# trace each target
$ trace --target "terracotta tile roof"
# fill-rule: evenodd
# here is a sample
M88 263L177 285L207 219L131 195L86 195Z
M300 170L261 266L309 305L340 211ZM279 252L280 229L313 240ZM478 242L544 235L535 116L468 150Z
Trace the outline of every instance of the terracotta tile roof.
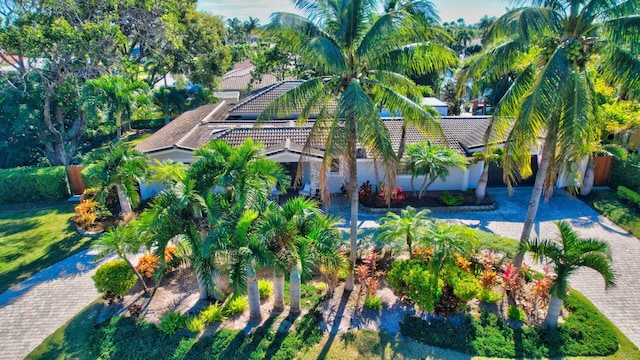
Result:
M224 110L226 105L223 101L222 103L205 105L190 111L184 113L157 131L144 141L136 146L137 150L148 153L176 147L176 148L193 149L201 146L201 142L194 139L200 134L201 128L200 123L205 120L224 114Z

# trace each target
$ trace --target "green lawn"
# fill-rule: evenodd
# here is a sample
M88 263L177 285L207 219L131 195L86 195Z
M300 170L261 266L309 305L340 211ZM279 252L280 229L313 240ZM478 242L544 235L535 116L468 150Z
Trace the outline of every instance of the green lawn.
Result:
M578 198L603 215L629 232L637 238L640 238L640 212L632 205L618 198L615 190L594 190L587 196L581 196Z
M0 293L4 291L35 273L57 262L80 250L88 248L91 238L79 236L76 231L71 219L74 214L74 204L64 204L31 209L0 211L0 274Z

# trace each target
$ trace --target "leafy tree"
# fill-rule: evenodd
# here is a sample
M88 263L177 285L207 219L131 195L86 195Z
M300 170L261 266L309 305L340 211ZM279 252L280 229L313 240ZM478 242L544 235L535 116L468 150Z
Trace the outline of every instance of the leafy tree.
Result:
M428 217L430 210L424 210L418 211L409 205L406 209L401 210L400 215L391 212L387 212L387 216L380 219L380 230L378 238L388 243L400 240L404 240L408 248L410 257L413 258L413 244L427 231L429 227L434 225L433 220Z
M132 81L128 78L124 76L114 76L106 75L101 77L87 81L87 86L96 90L100 93L99 97L103 105L109 109L108 113L114 118L116 126L117 137L119 140L122 136L122 127L123 121L127 124L129 129L131 128L130 123L131 106L139 95L148 89L146 85L143 81Z
M181 87L177 86L161 87L153 92L152 98L154 103L165 110L168 117L175 118L185 112L210 103L215 102L212 92L196 85L197 86Z
M581 268L589 268L594 270L604 277L606 290L615 285L615 276L612 266L612 260L609 247L606 242L592 238L586 239L581 238L571 227L569 223L565 221L556 222L560 235L561 245L553 240L528 240L522 244L522 251L528 251L533 252L535 258L552 263L555 268L556 277L553 281L549 290L551 297L545 322L545 326L553 328L557 327L563 301L567 295L569 277L577 270Z
M326 181L327 173L334 158L341 157L349 174L349 192L351 203L351 266L355 265L357 244L358 186L356 161L359 145L370 150L371 154L381 160L383 165L393 173L396 157L391 145L388 130L379 115L378 108L385 107L393 113L402 112L407 121L424 122L424 128L439 130L439 126L430 113L411 100L419 95L419 91L413 82L402 73L421 73L438 66L430 55L445 53L446 49L438 44L421 42L426 34L412 32L410 26L404 26L413 18L407 9L412 2L383 14L375 13L381 1L370 1L332 2L324 1L316 2L299 1L295 4L306 16L284 13L275 13L268 28L271 34L282 39L283 49L298 54L304 63L317 71L319 76L306 81L295 89L289 91L271 103L260 116L258 121L301 110L299 121L306 121L312 111L317 116L310 134L310 139L321 139L325 144L325 154L320 175L320 182L323 198L328 202L329 196ZM353 289L353 273L348 276L347 289ZM335 111L328 111L331 104L336 104ZM406 31L405 36L400 36L400 31Z
M140 178L144 176L147 172L148 167L145 154L126 146L121 141L110 145L106 151L95 151L88 156L87 162L93 165L89 169L89 178L98 181L100 189L97 196L97 200L104 203L107 195L112 189L116 190L122 212L132 212L132 205L137 206L140 198L138 193L137 186Z
M411 184L415 194L413 180L418 176L423 175L424 179L421 186L418 198L422 197L427 188L439 178L446 180L449 174L449 167L457 167L464 170L466 167L467 161L465 157L449 147L438 145L432 145L428 142L420 142L409 144L407 148L407 153L403 161L406 168L412 173Z
M607 81L616 84L623 84L629 88L637 88L640 83L640 64L638 49L640 19L637 15L640 8L638 1L527 1L534 6L514 9L497 19L486 36L489 48L485 53L471 61L466 72L467 76L480 78L482 73L489 78L496 79L510 72L517 72L517 76L496 107L492 123L485 137L487 142L494 136L500 137L509 134L505 145L504 170L506 179L511 183L520 176L531 176L530 159L531 147L535 145L540 137L544 137L542 155L520 240L524 242L529 238L544 187L549 195L562 166L573 174L579 161L586 155L588 144L597 140L595 117L598 108L591 73L594 68L594 54L600 58L598 70ZM518 268L522 262L522 256L518 256L516 263Z

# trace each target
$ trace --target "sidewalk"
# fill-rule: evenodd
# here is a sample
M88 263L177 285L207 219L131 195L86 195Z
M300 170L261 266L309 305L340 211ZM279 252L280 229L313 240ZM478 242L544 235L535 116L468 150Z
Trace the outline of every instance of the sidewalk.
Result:
M100 294L95 288L91 277L95 272L94 258L98 250L85 250L70 257L39 272L28 279L0 294L0 352L0 358L6 360L22 359L54 332L89 304L98 298Z

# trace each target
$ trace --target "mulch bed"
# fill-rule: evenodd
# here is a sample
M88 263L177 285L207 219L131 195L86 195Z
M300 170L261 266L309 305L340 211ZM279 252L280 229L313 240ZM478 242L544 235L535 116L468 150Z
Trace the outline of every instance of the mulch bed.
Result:
M441 199L442 194L447 192L455 196L462 194L463 198L461 206L480 205L492 205L495 201L487 194L481 203L477 203L475 193L474 191L467 191L451 190L449 191L429 191L420 199L413 195L412 191L405 191L406 198L400 202L392 202L391 207L398 208L403 208L409 206L416 208L443 207L447 205L442 202ZM373 202L361 201L362 205L374 208L385 208L388 206L383 202Z

